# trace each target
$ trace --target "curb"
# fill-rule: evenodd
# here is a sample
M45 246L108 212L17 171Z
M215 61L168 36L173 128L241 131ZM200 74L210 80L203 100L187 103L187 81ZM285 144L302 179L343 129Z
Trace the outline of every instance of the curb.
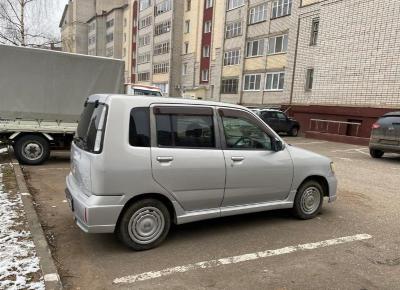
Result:
M26 216L27 216L27 220L35 246L37 255L40 261L40 266L43 274L45 286L46 289L63 289L62 284L49 247L35 209L33 203L34 201L29 191L23 174L20 165L13 155L9 152L11 158L15 176Z

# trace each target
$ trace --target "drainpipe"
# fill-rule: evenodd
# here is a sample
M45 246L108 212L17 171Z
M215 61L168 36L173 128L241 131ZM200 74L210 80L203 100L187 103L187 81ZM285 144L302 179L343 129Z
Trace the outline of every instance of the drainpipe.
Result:
M298 19L297 32L296 41L295 52L294 56L293 69L292 78L290 95L289 106L291 106L292 105L294 88L295 75L296 71L297 58L299 41L300 27L300 16Z

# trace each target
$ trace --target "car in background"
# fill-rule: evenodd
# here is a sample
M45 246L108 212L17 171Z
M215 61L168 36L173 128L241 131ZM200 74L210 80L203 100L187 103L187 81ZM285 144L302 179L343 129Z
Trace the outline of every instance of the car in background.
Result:
M370 153L371 157L376 158L380 158L386 153L400 153L400 111L396 112L391 112L386 114L379 118L377 122L373 124L372 129L369 146Z
M160 88L153 86L149 86L137 85L127 84L126 87L126 94L130 95L134 95L139 96L137 95L143 96L141 95L148 96L155 96L159 97L163 96L161 91Z
M275 109L251 109L255 113L277 133L285 133L291 136L297 136L299 132L300 128L300 123L293 118L289 117L283 112L279 110Z

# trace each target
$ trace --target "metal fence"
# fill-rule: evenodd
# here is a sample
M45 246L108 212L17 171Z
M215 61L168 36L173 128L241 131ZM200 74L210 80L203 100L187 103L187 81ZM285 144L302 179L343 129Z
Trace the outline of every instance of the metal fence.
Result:
M349 134L348 134L348 130L349 126L355 126L355 136L359 137L358 136L360 130L361 123L357 122L338 121L334 120L314 119L310 119L309 124L309 131L313 131L323 133L335 133L338 135L351 135ZM345 134L341 134L341 133L343 129L345 130Z

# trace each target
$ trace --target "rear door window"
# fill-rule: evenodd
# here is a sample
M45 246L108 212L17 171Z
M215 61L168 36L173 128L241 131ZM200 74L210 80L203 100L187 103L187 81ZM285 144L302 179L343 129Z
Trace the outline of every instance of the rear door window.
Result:
M214 121L213 118L212 109L205 111L197 111L192 108L188 109L185 113L185 109L180 108L179 110L160 111L156 112L157 145L161 147L197 148L216 148L215 139Z
M140 147L150 147L150 126L149 107L139 107L131 110L130 118L129 133L129 142L131 146Z

